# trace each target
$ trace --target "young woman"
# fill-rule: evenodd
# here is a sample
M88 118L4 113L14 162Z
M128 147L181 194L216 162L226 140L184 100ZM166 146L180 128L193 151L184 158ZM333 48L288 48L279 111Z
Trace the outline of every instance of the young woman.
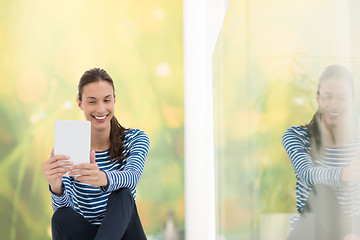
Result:
M73 166L71 162L67 161L68 157L53 154L53 150L50 158L44 163L44 173L48 181L54 213L52 220L52 231L53 239L74 239L78 240L101 239L126 239L137 240L146 239L138 214L134 200L138 181L141 177L149 147L149 139L145 133L137 129L126 129L120 125L114 115L115 93L113 81L106 71L95 67L85 72L81 78L78 87L78 105L84 113L86 119L91 122L91 144L90 163ZM62 176L68 171L70 176Z
M331 65L324 70L319 80L317 95L318 109L309 124L302 126L296 126L292 127L285 132L282 139L283 145L289 157L295 171L296 181L296 206L299 214L295 215L291 221L291 234L289 239L311 239L309 234L313 234L313 229L303 229L313 224L304 223L306 215L304 210L305 206L312 208L311 212L315 213L321 211L316 208L321 208L327 204L333 205L331 202L338 206L347 218L360 215L360 193L359 186L356 182L360 180L360 175L355 172L360 170L360 163L358 151L358 135L352 123L352 109L354 98L354 91L352 75L346 68L338 65ZM333 193L334 199L329 199L330 197L321 196L321 186L329 187ZM351 235L351 229L350 232L346 237L346 233L337 239L359 239L355 234ZM320 202L311 206L309 195L313 190L312 199L320 199ZM322 225L324 228L322 234L334 230L329 227ZM333 239L324 237L315 239ZM319 187L317 192L312 188ZM320 215L315 219L321 219ZM322 213L326 214L326 210ZM325 196L332 196L328 194Z

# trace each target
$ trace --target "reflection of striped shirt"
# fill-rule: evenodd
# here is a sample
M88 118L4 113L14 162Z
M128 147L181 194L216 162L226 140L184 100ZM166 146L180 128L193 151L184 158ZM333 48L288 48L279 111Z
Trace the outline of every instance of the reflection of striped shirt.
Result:
M356 139L346 145L339 147L325 147L324 151L318 159L314 159L312 160L309 154L310 150L308 133L306 128L297 126L287 129L282 138L283 146L288 154L295 171L296 180L296 204L298 212L301 213L308 197L311 189L314 184L325 184L331 186L334 190L337 196L339 204L342 205L345 211L350 214L359 213L360 193L358 184L351 184L341 185L341 176L342 168L348 165L354 159L355 153L355 149L358 143Z
M107 200L111 192L121 188L129 188L133 194L134 200L136 195L136 186L142 174L146 158L149 148L149 139L145 133L137 129L132 129L125 132L125 136L124 143L125 149L123 153L125 157L126 157L120 165L116 160L110 161L110 157L108 151L97 151L95 159L98 165L100 170L106 173L108 180L108 188L106 189L102 187L97 188L75 181L73 177L63 177L64 192L61 197L51 193L52 204L54 211L62 207L70 207L85 217L90 222L95 225L100 225L104 216L107 204Z

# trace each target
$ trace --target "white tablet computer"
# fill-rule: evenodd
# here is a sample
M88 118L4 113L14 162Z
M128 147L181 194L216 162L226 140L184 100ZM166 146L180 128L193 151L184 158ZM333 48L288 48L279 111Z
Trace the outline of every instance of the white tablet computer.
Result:
M90 163L91 137L91 125L90 121L70 120L55 120L54 137L54 155L64 155L68 156L75 166L76 165L82 163Z

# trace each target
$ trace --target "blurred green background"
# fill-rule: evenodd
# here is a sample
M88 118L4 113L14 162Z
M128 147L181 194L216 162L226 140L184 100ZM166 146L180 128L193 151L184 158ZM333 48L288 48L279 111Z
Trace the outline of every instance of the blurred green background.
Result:
M165 226L168 211L173 211L175 224L182 236L184 230L183 149L183 83L182 60L182 2L159 0L150 1L140 0L129 1L119 0L94 1L90 0L65 1L21 0L1 0L0 5L0 148L1 155L0 162L0 239L50 239L50 222L52 211L47 183L42 171L43 163L48 158L53 145L53 128L55 119L85 119L76 104L77 84L80 77L85 70L95 67L104 68L115 81L116 105L115 114L123 126L143 129L151 138L151 146L142 178L138 186L137 202L142 222L149 239L162 239L162 233Z

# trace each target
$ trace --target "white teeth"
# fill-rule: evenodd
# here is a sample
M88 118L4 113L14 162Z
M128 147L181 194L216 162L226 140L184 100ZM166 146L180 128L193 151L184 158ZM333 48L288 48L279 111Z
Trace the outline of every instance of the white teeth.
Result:
M329 112L330 115L335 116L339 115L341 113L337 112Z
M96 119L101 120L105 119L106 118L106 114L105 116L101 117L94 116Z

